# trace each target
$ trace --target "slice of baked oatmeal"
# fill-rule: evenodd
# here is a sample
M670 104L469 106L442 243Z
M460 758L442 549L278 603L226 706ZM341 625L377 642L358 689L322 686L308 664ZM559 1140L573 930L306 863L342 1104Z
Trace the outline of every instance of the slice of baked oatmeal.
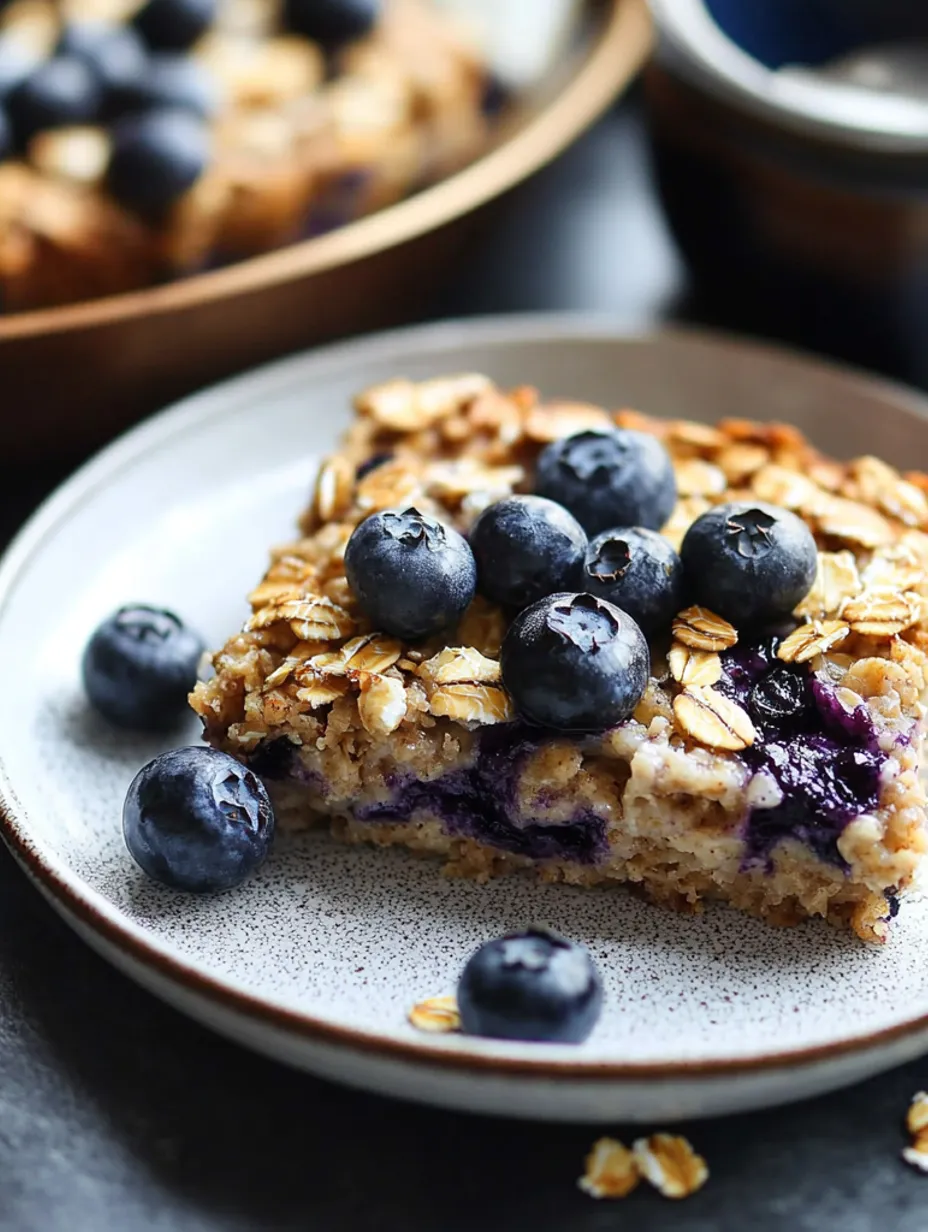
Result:
M544 403L531 388L502 391L481 375L461 375L422 382L394 381L363 392L342 451L322 463L297 541L273 551L270 569L250 598L254 615L213 657L215 674L191 695L209 743L245 761L267 780L282 824L301 827L327 821L346 840L399 845L444 856L448 872L479 878L530 867L546 880L583 885L627 881L663 903L692 910L705 898L719 898L780 925L819 915L849 926L865 941L883 941L926 846L925 794L919 779L928 641L928 479L902 475L872 456L842 464L822 456L792 427L737 419L711 426L574 403ZM483 509L513 492L532 492L538 455L552 441L617 425L650 434L666 446L676 475L677 501L661 532L677 549L693 521L714 506L735 501L764 502L795 512L811 531L818 549L816 578L788 622L753 632L691 603L650 637L650 675L632 716L603 732L553 731L524 721L500 676L500 647L510 621L502 609L478 594L454 626L413 644L371 626L346 579L344 553L354 527L375 511L415 509L466 532Z

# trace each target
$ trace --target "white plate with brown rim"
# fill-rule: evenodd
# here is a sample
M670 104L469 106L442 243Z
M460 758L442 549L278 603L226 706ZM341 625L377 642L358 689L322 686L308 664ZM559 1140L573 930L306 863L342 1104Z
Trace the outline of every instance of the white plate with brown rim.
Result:
M771 349L684 331L625 337L606 321L539 316L453 323L376 336L287 360L199 395L130 432L90 462L45 503L10 547L0 567L0 628L8 703L0 713L0 790L3 836L26 871L57 910L99 952L149 990L224 1034L294 1065L370 1090L457 1108L564 1120L660 1120L716 1114L794 1100L854 1081L928 1052L928 902L907 902L888 945L876 950L819 922L780 931L722 907L688 918L643 903L622 891L544 886L517 875L486 885L444 878L436 865L401 852L341 847L322 834L279 841L261 873L235 892L195 899L155 886L136 869L121 843L120 810L125 789L139 766L164 746L197 739L196 723L166 741L115 732L87 710L79 685L80 652L95 623L124 601L147 601L172 607L218 645L245 615L244 595L262 572L268 545L286 538L306 497L318 455L330 448L347 420L349 396L359 387L401 372L412 377L479 369L505 384L532 382L549 394L705 420L746 414L794 422L824 448L842 456L871 451L903 465L928 454L928 401L897 386ZM425 996L452 991L464 960L481 941L529 922L548 924L590 946L608 991L602 1019L583 1046L527 1045L417 1032L406 1020L408 1006Z

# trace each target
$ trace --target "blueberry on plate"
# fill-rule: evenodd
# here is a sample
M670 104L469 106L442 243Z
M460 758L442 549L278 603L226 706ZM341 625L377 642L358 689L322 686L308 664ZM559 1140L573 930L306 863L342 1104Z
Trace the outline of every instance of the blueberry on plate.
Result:
M149 47L155 50L185 51L206 32L214 21L219 0L147 0L138 11L133 19L133 24Z
M207 126L197 117L181 109L156 109L136 115L125 116L113 126L112 149L107 175L107 185L114 198L125 207L142 215L157 218L189 190L205 171L210 159L211 144Z
M585 593L564 593L547 597L518 614L503 639L500 659L502 680L523 720L552 729L598 732L611 728L630 716L643 695L649 676L649 647L639 627L629 615L607 601Z
M500 500L484 510L474 523L468 538L477 563L478 590L492 600L505 607L518 610L550 594L572 589L578 584L587 538L581 526L567 510L554 502L541 497L517 495Z
M35 67L35 61L16 38L0 37L0 99L5 99L15 87L25 79Z
M284 22L287 28L327 47L336 47L344 43L361 38L370 33L378 20L381 8L381 0L284 0Z
M151 56L144 69L124 93L122 103L125 110L138 111L160 108L186 110L207 120L217 113L221 103L221 92L218 81L207 69L190 57L175 53L158 53Z
M658 530L666 522L676 503L676 482L670 457L660 441L648 434L626 429L585 431L549 444L540 455L536 467L535 492L567 507L591 536L615 527L638 526Z
M713 507L694 522L684 536L681 552L690 598L740 627L773 620L788 615L808 593L816 576L817 548L808 526L794 513L764 502L736 502Z
M371 515L355 528L345 550L345 573L350 586L363 610L377 628L409 642L426 638L453 624L475 596L476 570L473 553L460 533L411 507L404 510L388 510Z
M607 600L629 614L647 636L651 637L668 631L673 617L683 606L683 568L679 557L668 541L655 531L638 527L604 531L590 542L585 555L580 586L586 591Z
M83 61L96 76L105 94L104 110L110 115L116 114L123 104L125 95L146 72L147 56L145 47L137 33L129 25L117 25L97 21L71 22L63 27L56 54L76 57Z
M458 983L457 998L463 1030L474 1035L514 1040L580 1043L588 1037L600 1013L603 995L600 977L586 948L545 929L533 928L496 939L481 946L468 961Z
M187 696L196 683L198 663L204 648L201 639L171 612L143 605L122 607L98 627L87 644L82 661L83 682L89 700L98 711L115 724L139 730L163 730L172 726L185 711Z
M39 65L13 89L8 98L8 112L18 144L22 146L40 131L62 127L89 123L98 118L103 100L103 89L96 75L84 60L72 55L60 55Z
M133 780L127 792L123 812L124 837L131 855L146 874L169 887L200 893L222 890L238 885L264 862L274 833L275 817L267 791L256 775L227 754L205 747L185 747L163 753L147 764Z

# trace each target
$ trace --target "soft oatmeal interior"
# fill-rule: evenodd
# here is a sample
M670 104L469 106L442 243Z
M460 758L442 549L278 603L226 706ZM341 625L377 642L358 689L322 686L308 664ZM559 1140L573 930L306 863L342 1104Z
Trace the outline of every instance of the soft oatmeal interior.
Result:
M872 456L841 464L819 454L793 427L732 419L713 426L570 402L543 402L531 387L501 391L483 376L469 374L415 383L398 379L364 392L342 451L322 464L296 541L273 551L270 569L251 597L253 617L214 657L215 674L191 696L209 742L251 762L268 779L283 823L302 827L326 819L347 839L400 845L443 855L449 872L482 878L514 868L531 866L546 880L584 884L625 880L671 906L694 909L704 897L719 897L779 924L816 914L851 926L864 940L881 941L925 850L925 796L919 778L928 641L928 480L920 474L901 475ZM703 608L681 612L666 643L652 646L651 681L632 719L599 737L543 736L518 724L499 674L498 653L506 622L501 612L479 596L450 635L411 647L370 629L357 609L343 574L343 552L354 524L376 510L413 505L465 529L487 504L510 492L529 490L534 458L553 439L613 422L661 436L674 461L680 499L663 533L678 547L688 525L714 503L745 498L769 501L798 512L812 529L819 548L818 580L796 612L797 630L780 646L779 658L805 664L841 723L869 734L871 763L879 766L879 784L869 806L842 826L829 859L800 837L783 836L754 859L746 847L746 818L778 804L779 786L748 757L753 728L737 701L715 689L727 657L738 653L738 631Z

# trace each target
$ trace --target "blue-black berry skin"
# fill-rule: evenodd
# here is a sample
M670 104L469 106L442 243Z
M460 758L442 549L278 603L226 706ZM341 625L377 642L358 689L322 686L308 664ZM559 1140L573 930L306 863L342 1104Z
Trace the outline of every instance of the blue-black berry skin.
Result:
M500 500L483 511L472 526L469 539L477 563L478 590L493 601L516 612L549 594L574 589L578 584L588 537L575 518L561 506L542 497L517 495Z
M376 628L406 641L417 641L444 630L455 623L475 596L476 567L470 545L456 530L410 507L404 510L388 510L371 515L355 528L345 550L345 573L350 586L359 603Z
M219 0L147 0L135 15L132 23L152 50L179 51L186 50L208 30L215 18Z
M603 994L600 977L586 948L546 930L531 929L487 942L470 958L459 981L457 999L464 1031L469 1034L504 1039L547 1042L580 1043L588 1037L600 1014Z
M542 600L521 612L511 624L502 643L500 663L503 681L521 717L529 723L558 730L597 732L612 728L630 716L644 693L650 670L648 644L641 630L628 614L608 602L586 593L563 593Z
M371 32L378 20L382 6L381 0L284 0L284 21L287 28L329 48L334 48L351 41L364 37Z
M712 507L692 524L684 537L681 553L690 599L707 607L739 627L768 623L788 615L810 591L816 574L817 551L814 539L807 525L792 512L764 502L738 502Z
M144 70L124 93L123 106L125 111L140 111L161 108L186 111L205 119L215 116L220 107L223 96L218 82L204 67L191 57L176 53L158 53L150 57Z
M604 531L591 541L585 555L580 588L612 603L629 614L650 639L668 633L674 615L684 607L684 578L682 562L670 543L657 532L643 528Z
M124 837L131 856L147 875L169 887L197 893L217 892L238 885L265 861L274 832L275 817L267 792L256 775L227 754L209 748L193 746L168 751L147 764L130 784L123 810Z
M88 21L67 24L62 31L57 51L59 55L73 56L83 61L97 78L104 93L103 113L108 116L117 115L124 105L127 95L147 71L147 55L145 47L137 33L128 25L119 26L101 22Z
M541 452L536 465L535 492L559 503L574 515L590 536L618 527L637 526L658 530L666 522L676 503L677 489L672 463L664 446L653 436L632 430L618 428L613 430L585 431L551 443Z
M211 144L207 126L196 116L180 108L159 108L136 115L127 115L115 124L112 131L112 152L107 174L107 186L115 199L125 207L145 217L157 218L184 195L203 174L210 160Z
M14 88L8 97L7 108L17 143L21 148L38 132L50 129L91 123L97 119L103 105L104 91L94 71L80 57L60 55L41 64Z
M204 648L201 639L171 612L142 605L123 607L97 627L85 649L82 661L83 684L91 704L113 724L133 729L157 731L170 729L185 714L188 695L196 683L198 663Z

